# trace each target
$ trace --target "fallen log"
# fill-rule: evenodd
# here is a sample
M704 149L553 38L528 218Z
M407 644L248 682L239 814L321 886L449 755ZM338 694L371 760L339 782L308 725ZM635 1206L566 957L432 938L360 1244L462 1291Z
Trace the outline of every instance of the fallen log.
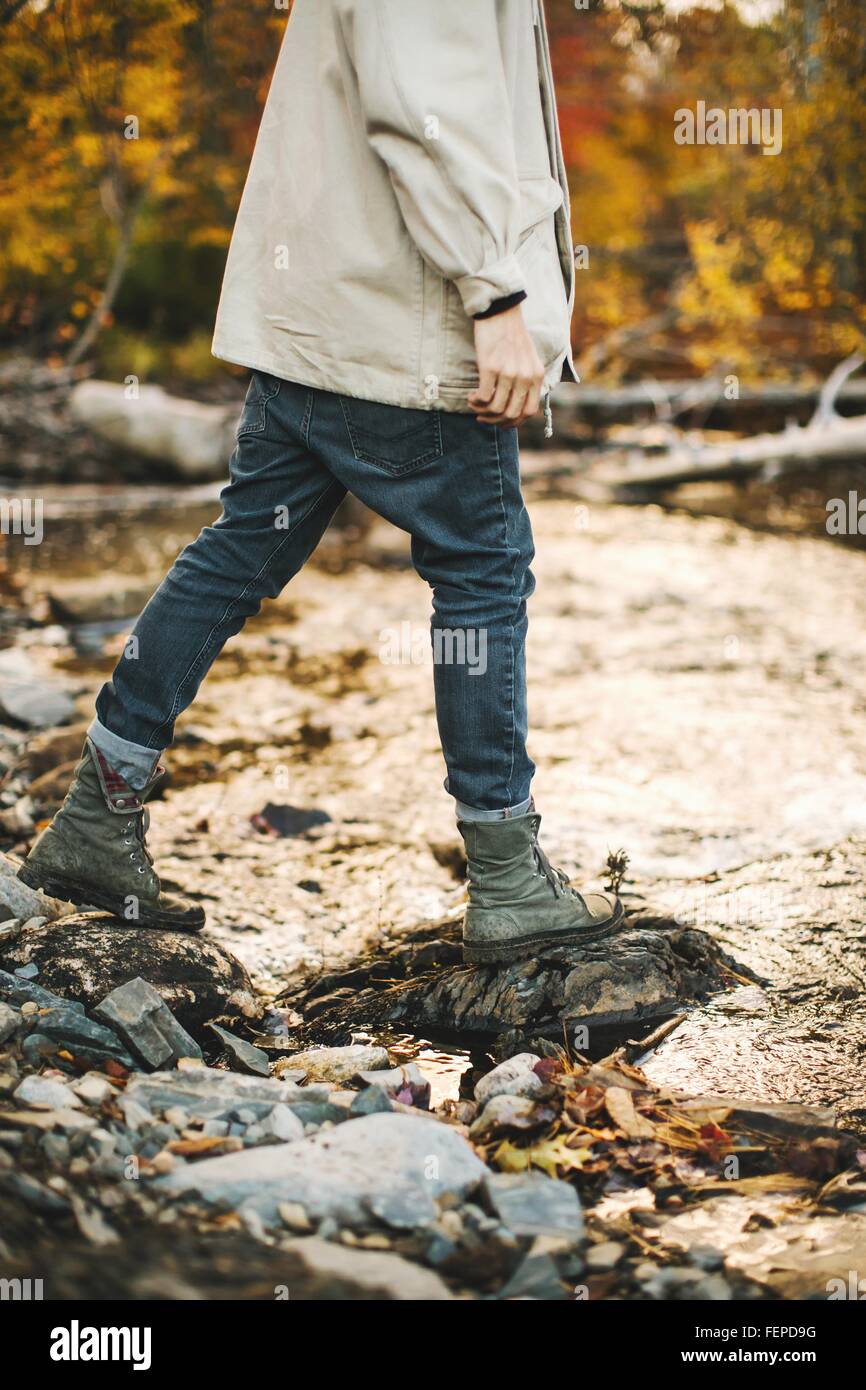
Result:
M234 431L239 413L239 404L213 405L170 396L161 387L153 385L139 386L133 394L127 386L109 382L89 380L78 383L71 392L70 402L72 418L117 446L176 469L179 476L192 480L218 479L225 476L226 462L234 447Z

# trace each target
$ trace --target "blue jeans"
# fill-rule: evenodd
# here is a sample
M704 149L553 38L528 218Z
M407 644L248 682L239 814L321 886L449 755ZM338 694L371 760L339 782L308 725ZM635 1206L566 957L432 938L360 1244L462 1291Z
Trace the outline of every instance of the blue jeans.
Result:
M184 549L142 613L110 681L100 690L91 737L134 786L143 786L160 752L171 743L176 718L191 702L221 647L268 598L276 597L307 560L347 491L409 534L414 565L433 590L432 639L437 720L447 769L446 789L457 799L459 813L520 814L526 809L534 767L525 750L527 723L525 665L526 601L533 589L531 527L520 491L517 432L479 424L472 415L408 409L335 395L255 372L249 387L230 464L230 481L221 494L223 514Z

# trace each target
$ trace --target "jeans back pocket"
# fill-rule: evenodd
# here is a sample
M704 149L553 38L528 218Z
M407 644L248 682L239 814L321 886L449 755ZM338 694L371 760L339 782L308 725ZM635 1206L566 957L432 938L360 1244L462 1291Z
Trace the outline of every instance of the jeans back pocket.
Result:
M355 457L393 475L402 475L442 457L443 449L440 412L409 408L340 396L341 407Z
M281 379L255 370L250 381L236 433L238 439L247 434L263 432L266 425L266 412L268 402L278 394L281 384Z

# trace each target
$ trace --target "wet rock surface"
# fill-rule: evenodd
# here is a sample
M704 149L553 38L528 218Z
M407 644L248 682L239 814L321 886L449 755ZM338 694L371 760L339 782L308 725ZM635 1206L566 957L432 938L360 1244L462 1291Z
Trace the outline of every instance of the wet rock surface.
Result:
M455 923L434 923L395 943L382 943L376 953L348 963L344 972L333 972L322 980L288 989L283 997L316 1033L337 1036L348 1028L376 1024L402 1025L422 1033L486 1037L489 1041L505 1033L511 1044L521 1034L563 1039L563 1030L639 1026L743 979L747 967L739 965L706 933L656 916L635 915L617 935L580 947L549 948L533 959L502 966L469 967L453 962L462 958Z
M217 1016L242 1017L256 1014L249 977L241 962L208 938L126 925L105 913L72 914L51 923L27 927L11 943L0 942L0 967L10 972L34 964L38 967L38 982L44 987L89 1009L136 977L147 982L184 1028L197 1037L208 1022Z

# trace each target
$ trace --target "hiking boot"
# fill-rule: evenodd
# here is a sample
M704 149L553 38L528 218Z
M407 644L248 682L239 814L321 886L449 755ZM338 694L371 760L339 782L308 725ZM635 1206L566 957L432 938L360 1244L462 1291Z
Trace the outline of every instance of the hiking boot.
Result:
M518 817L495 821L458 821L467 852L469 900L463 927L464 960L471 964L506 962L532 956L543 948L594 941L616 931L623 919L623 907L616 895L597 892L582 894L572 887L563 871L552 867L537 841L541 816L534 811Z
M140 926L198 932L205 921L203 908L163 892L145 841L150 816L143 804L165 771L158 767L142 791L135 791L110 765L102 754L88 738L65 799L50 824L42 831L17 874L30 887L79 906L99 907Z

